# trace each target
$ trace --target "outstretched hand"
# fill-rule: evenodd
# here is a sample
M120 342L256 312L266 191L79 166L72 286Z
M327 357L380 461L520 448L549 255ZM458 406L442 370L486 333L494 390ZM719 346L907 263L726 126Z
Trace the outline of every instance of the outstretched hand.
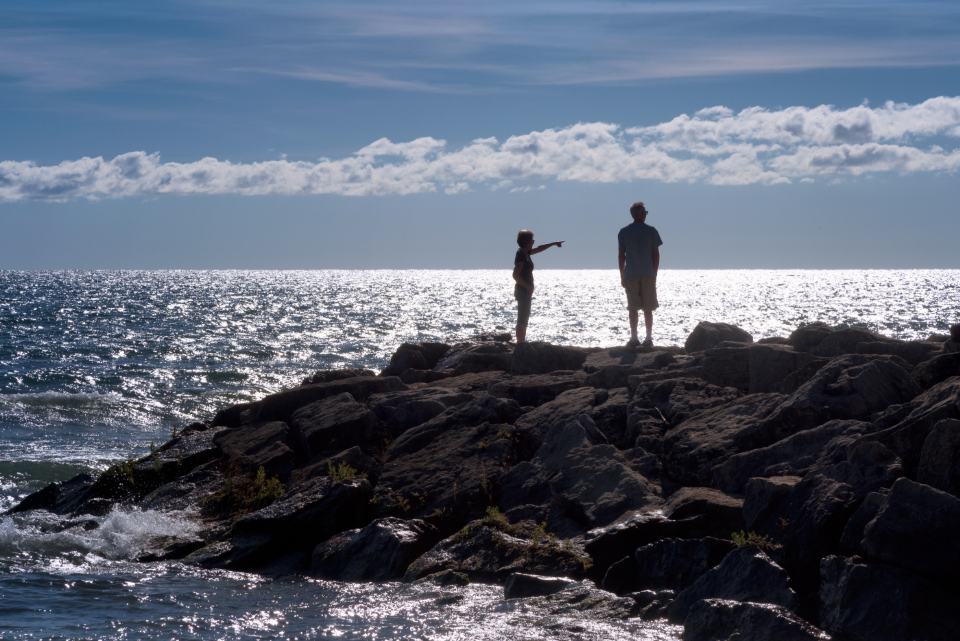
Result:
M562 243L566 241L559 241L554 243L557 247L562 247Z

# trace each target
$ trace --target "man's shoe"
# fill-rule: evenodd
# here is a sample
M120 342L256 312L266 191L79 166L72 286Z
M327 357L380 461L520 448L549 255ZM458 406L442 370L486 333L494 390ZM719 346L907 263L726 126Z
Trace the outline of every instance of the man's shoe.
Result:
M627 347L636 347L640 346L640 341L637 339L632 339L627 342Z
M645 347L652 347L653 343L652 339L648 338L643 341L642 346Z

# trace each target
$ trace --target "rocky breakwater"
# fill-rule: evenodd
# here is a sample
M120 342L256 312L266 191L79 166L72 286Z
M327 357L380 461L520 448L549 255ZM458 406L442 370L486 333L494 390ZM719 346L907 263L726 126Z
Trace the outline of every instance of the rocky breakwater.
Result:
M725 639L736 633L751 639L953 639L960 628L960 381L960 325L923 341L899 341L862 329L810 324L785 337L753 341L749 333L728 325L701 322L682 347L588 349L533 342L513 345L507 335L488 335L458 344L402 344L382 373L349 369L316 373L297 387L229 408L187 427L147 457L49 486L24 499L13 511L46 510L61 516L64 527L91 527L82 514L103 514L118 505L191 512L203 526L199 537L158 540L143 562L179 559L199 566L353 581L431 581L446 585L475 581L503 583L506 598L532 598L557 611L591 612L598 617L639 617L685 624L684 639Z

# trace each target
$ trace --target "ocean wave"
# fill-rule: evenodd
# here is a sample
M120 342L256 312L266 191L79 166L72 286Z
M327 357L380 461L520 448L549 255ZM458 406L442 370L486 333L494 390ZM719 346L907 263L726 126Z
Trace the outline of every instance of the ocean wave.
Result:
M50 391L28 393L0 394L0 408L21 407L50 408L78 409L106 407L115 407L123 403L123 396L116 392L81 392L77 393Z

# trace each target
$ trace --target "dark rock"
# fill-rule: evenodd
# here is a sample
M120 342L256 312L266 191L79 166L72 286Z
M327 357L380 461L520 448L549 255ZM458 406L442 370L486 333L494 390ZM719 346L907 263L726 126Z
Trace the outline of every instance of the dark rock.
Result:
M372 581L393 580L401 578L410 564L441 540L440 532L433 526L419 520L407 521L392 517L375 520L363 528L337 534L317 546L313 553L310 575L324 579L347 581Z
M798 605L796 595L790 587L787 573L761 550L753 547L745 547L733 551L726 555L721 563L705 573L691 585L679 593L676 598L666 609L667 618L673 622L680 623L685 620L691 607L701 599L716 598L778 605L793 611Z
M365 376L376 376L375 372L369 369L353 368L345 368L341 369L319 371L302 381L301 385L308 385L336 381Z
M625 438L627 411L630 401L629 391L622 389L610 389L607 399L587 412L607 441L622 450L632 447L633 443L627 443Z
M641 368L625 365L614 365L607 366L587 376L583 383L586 386L604 389L624 388L628 386L629 377L642 374L646 371Z
M763 526L771 515L785 498L790 494L794 487L802 478L795 476L775 476L768 478L752 478L747 482L743 504L743 517L745 529L749 531L753 531Z
M473 522L462 532L443 540L412 563L408 568L404 577L406 583L440 572L451 571L467 575L472 581L503 582L512 574L518 572L545 575L582 576L583 568L582 560L573 549L565 549L559 546L535 545L530 541L513 536Z
M235 428L241 426L241 417L242 413L248 411L254 403L241 403L224 408L218 411L215 415L212 421L213 426L221 426L231 428Z
M516 459L516 445L513 427L503 424L484 423L478 426L462 425L440 433L423 447L410 453L392 449L381 471L377 488L377 499L381 507L406 518L422 518L428 515L443 515L445 532L460 527L470 520L480 515L487 506L497 504L505 465Z
M809 351L817 356L832 358L844 355L857 353L857 346L862 343L889 342L894 340L863 328L847 328L836 330L830 333L814 347Z
M315 478L293 492L287 494L268 506L244 516L235 522L230 532L230 550L207 561L210 565L232 569L254 569L269 563L293 550L309 552L321 542L340 532L362 526L370 521L372 489L367 480L356 478L337 483L327 478Z
M162 537L163 540L159 541L159 549L155 549L144 553L137 557L137 562L148 562L177 560L182 559L206 546L207 542L202 539L196 538Z
M296 456L292 447L290 431L286 424L279 421L269 423L248 425L239 428L219 430L213 437L213 443L225 458L247 469L256 470L262 466L268 473L285 476L293 469Z
M390 364L381 372L381 376L398 376L408 369L421 370L430 370L434 368L442 357L450 350L451 346L444 343L426 342L417 344L405 343L401 344L391 358Z
M586 536L585 550L593 560L592 574L601 578L613 563L633 554L637 549L665 538L701 538L704 520L702 516L677 521L666 518L660 513L641 510L625 515L608 526L589 531Z
M694 583L709 570L715 567L731 552L737 547L731 541L707 537L702 539L665 539L642 547L636 550L634 557L636 572L636 589L647 590L657 590L668 589L680 592Z
M659 351L665 348L654 347L651 352L638 352L632 349L619 348L605 349L589 354L582 365L585 372L592 374L610 367L621 367L642 370L659 370L677 361L675 355L669 351Z
M886 448L858 447L852 450L846 462L808 474L775 509L759 531L784 547L778 555L790 572L805 600L815 591L821 557L839 552L840 540L847 523L867 494L890 487L903 473L899 460Z
M613 445L602 444L606 439L587 415L578 415L562 423L558 422L549 431L535 457L528 463L519 464L504 475L501 508L505 510L528 503L560 502L570 511L580 516L584 529L607 525L628 511L660 505L659 488L635 472Z
M683 641L726 641L730 639L748 639L752 641L829 641L831 636L803 620L786 608L771 604L742 602L718 599L704 599L692 605L684 625Z
M427 446L439 436L448 431L466 427L474 427L484 423L511 424L523 415L523 411L515 401L483 396L462 405L449 408L423 424L407 430L392 443L387 453L388 459L396 459L403 455L412 454Z
M603 404L608 400L610 395L607 391L593 388L577 388L562 393L555 399L518 418L515 423L520 435L520 460L530 460L540 448L549 429L556 423L566 421L579 414L590 414L594 408Z
M227 428L219 428L185 431L184 435L172 439L139 461L133 468L134 485L138 496L143 496L165 484L220 456L221 450L214 442L214 438ZM279 472L284 473L284 466L280 464Z
M191 509L202 505L206 499L223 488L226 478L222 471L218 469L217 461L199 466L190 472L162 486L150 493L139 502L140 508L147 509L169 511L182 511Z
M756 344L788 345L791 345L789 338L785 337L777 336L773 336L757 340Z
M902 641L906 639L923 639L929 641L946 641L955 639L960 625L960 599L930 582L908 571L878 563L829 555L821 562L820 613L820 624L824 629L855 641Z
M684 487L671 495L664 505L663 512L665 516L674 520L680 520L700 515L705 517L704 527L706 531L717 536L727 537L732 532L738 532L744 528L743 509L744 502L742 496L729 494L706 487Z
M433 418L449 408L458 406L473 400L474 396L468 393L437 387L428 387L422 389L373 395L368 399L366 404L379 420L386 424L394 436L401 434L410 428L421 424Z
M261 400L251 404L244 414L249 416L249 422L261 423L275 421L289 422L295 411L307 405L348 392L356 402L364 403L373 394L400 391L408 389L397 377L379 377L361 376L358 377L296 387L270 395Z
M635 602L632 598L617 597L608 592L598 589L589 581L583 581L551 595L535 597L531 597L523 603L528 608L563 618L554 627L557 631L586 632L593 621L622 621L634 615L636 606ZM581 617L583 625L572 627L570 622L572 617Z
M960 587L960 547L957 540L957 533L960 529L960 499L925 485L902 478L894 484L876 516L864 529L863 546L869 557L904 568L938 581L942 581L955 588Z
M836 358L819 370L815 376L787 399L765 420L755 427L741 432L737 440L741 451L767 446L803 430L812 428L834 419L864 420L891 405L910 401L922 391L903 369L883 357L856 355L849 355Z
M749 333L735 326L724 323L713 323L705 321L701 321L686 339L684 347L687 354L712 348L725 341L730 341L744 343L753 343L753 338Z
M81 473L68 480L52 483L22 499L19 503L6 513L10 514L40 509L47 510L56 514L70 514L83 502L92 496L90 489L97 478L87 473Z
M885 498L883 494L871 492L864 499L860 506L850 518L845 527L840 542L840 552L849 556L857 555L862 556L866 554L862 544L865 526L877 516Z
M812 377L821 367L827 363L828 359L818 358L806 352L798 351L784 345L761 344L749 346L748 383L747 393L792 393L795 389L785 390L783 384L787 377L802 370L809 375L800 384Z
M479 395L486 395L489 384L492 380L502 375L501 371L488 371L469 374L464 374L457 376L452 376L429 383L429 387L447 389Z
M451 374L443 372L437 372L433 370L417 370L412 368L405 370L399 376L400 380L407 385L412 385L416 383L431 383L451 377Z
M800 351L808 351L817 346L830 334L834 331L832 327L820 321L818 321L805 325L792 332L789 338L790 344Z
M728 387L724 388L708 384L701 379L679 378L662 381L638 384L633 391L633 400L630 411L632 415L634 409L657 409L671 426L675 426L705 410L728 404L742 395L738 390ZM630 414L628 414L628 430L630 427Z
M627 447L643 449L649 451L655 455L661 451L663 437L670 428L670 424L665 418L659 409L627 405L626 427L622 439L622 445Z
M671 479L682 484L697 485L710 485L713 478L713 468L740 451L739 442L742 434L753 434L777 409L786 397L779 394L755 394L736 399L726 404L706 410L670 429L663 438L660 454L665 474ZM634 400L634 407L639 406L642 401Z
M582 370L561 370L546 374L526 375L506 375L491 382L488 390L491 396L516 400L522 406L531 406L536 407L553 400L563 392L572 389L582 387L587 376Z
M793 476L804 476L811 471L846 460L846 448L863 435L873 431L871 423L846 420L833 420L814 428L798 432L769 446L733 455L712 469L713 486L728 492L743 492L747 481L754 477Z
M363 475L374 476L379 466L374 458L365 455L358 445L331 456L313 461L293 471L290 476L288 487L292 490L314 478L329 476L329 468L338 469L344 463Z
M856 346L856 352L863 354L883 354L896 356L901 358L913 367L936 356L942 351L943 347L941 343L926 341L910 341L906 342L886 340L860 343Z
M705 350L702 365L702 377L708 383L722 387L733 387L745 393L750 389L750 345L743 343L732 343L733 347L717 347Z
M560 370L574 370L581 369L588 355L602 350L602 348L585 348L555 345L548 343L536 341L527 341L517 345L513 352L509 371L514 374L524 375L535 374L546 374Z
M457 344L444 354L434 367L435 371L447 373L453 376L490 371L508 371L510 364L510 358L514 348L513 344L505 342L493 341L471 341Z
M950 336L952 341L956 342L960 342L960 323L950 326Z
M291 418L291 427L307 458L313 458L324 452L341 450L356 446L369 446L378 438L378 425L376 415L364 405L355 401L349 393L343 393L304 406L297 410Z
M960 420L954 419L946 419L938 422L924 443L917 475L917 481L956 496L960 496Z
M960 352L938 355L918 365L911 373L912 378L917 382L921 389L926 390L954 376L960 376Z
M561 577L547 577L521 573L513 573L507 579L504 585L504 599L511 599L550 595L577 584L574 580Z
M446 570L417 579L414 583L430 583L441 587L452 586L462 587L470 584L470 580L468 576L462 573L456 572L449 570Z
M900 408L884 421L877 419L875 427L880 427L887 423L896 423L891 426L861 438L860 441L878 441L901 457L907 476L915 477L920 461L923 445L936 424L945 419L960 419L960 377L953 377L931 388Z

